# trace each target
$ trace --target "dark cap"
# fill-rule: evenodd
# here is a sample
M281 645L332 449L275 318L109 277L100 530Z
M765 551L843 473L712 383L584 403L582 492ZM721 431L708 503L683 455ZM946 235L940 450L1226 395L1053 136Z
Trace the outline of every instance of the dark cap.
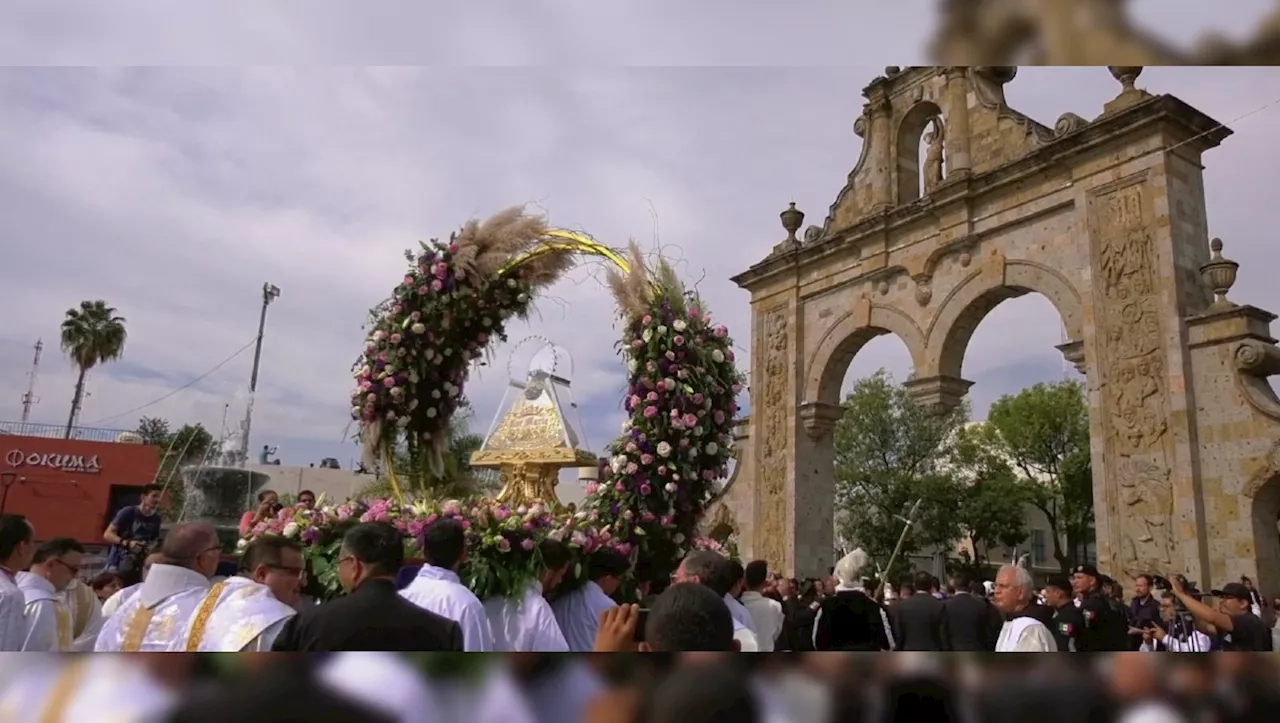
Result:
M1071 584L1069 576L1058 574L1048 576L1044 587L1051 587L1069 593L1073 590Z
M1251 598L1249 591L1243 584L1236 582L1231 582L1226 584L1220 589L1211 590L1210 594L1217 598L1233 598L1243 600L1250 600Z
M1096 578L1101 577L1095 566L1090 564L1082 564L1076 566L1073 570L1073 574L1082 574Z

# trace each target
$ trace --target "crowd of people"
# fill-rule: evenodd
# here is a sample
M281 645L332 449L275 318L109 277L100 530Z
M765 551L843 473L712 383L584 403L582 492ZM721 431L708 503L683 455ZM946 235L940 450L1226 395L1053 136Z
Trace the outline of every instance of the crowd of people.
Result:
M459 578L467 552L467 531L460 521L444 517L425 527L420 540L424 564L407 567L403 535L388 523L354 524L343 537L334 572L346 594L320 604L301 595L308 573L302 546L282 536L262 536L242 552L237 575L218 575L223 546L208 523L179 524L137 565L140 581L132 584L119 573L107 573L86 584L79 579L85 549L73 539L37 541L36 529L20 514L0 517L0 650L53 652L266 651L652 652L895 651L1051 652L1144 651L1196 652L1274 650L1274 612L1247 580L1212 590L1213 607L1180 576L1136 578L1134 598L1125 604L1120 586L1086 563L1037 587L1026 569L1009 564L986 583L958 574L945 583L922 571L892 591L864 574L870 561L859 550L839 560L828 579L797 581L772 574L763 560L745 564L708 550L691 550L669 577L658 581L616 551L603 548L580 560L565 543L547 538L537 551L541 567L521 595L480 600Z

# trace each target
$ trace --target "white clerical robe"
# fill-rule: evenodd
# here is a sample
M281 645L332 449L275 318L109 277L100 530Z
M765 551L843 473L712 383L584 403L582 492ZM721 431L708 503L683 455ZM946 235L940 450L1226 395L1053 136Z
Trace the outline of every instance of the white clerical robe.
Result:
M744 605L730 594L725 594L724 600L734 620L754 633L756 632L754 621L750 613Z
M774 652L775 644L783 629L785 618L781 603L754 591L746 591L742 596L741 602L753 621L752 629L756 633L759 652Z
M274 597L268 587L238 576L216 584L194 571L176 566L155 564L137 593L124 603L104 625L95 647L96 652L267 652L285 622L297 612Z
M520 598L491 597L483 602L494 641L494 652L569 652L569 647L549 604L543 596L543 590L540 582L534 581Z
M73 639L73 622L70 609L65 605L51 582L42 576L29 572L21 572L16 575L18 587L23 591L25 600L24 615L26 635L23 647L24 652L69 652Z
M430 565L424 565L410 584L399 593L402 597L420 607L458 623L462 630L465 652L491 652L494 648L493 638L484 606L474 593L464 586L455 572Z
M5 568L0 567L0 652L18 652L23 650L27 632L24 618L25 594L18 586L14 574Z
M739 645L739 652L760 652L758 639L754 632L749 628L736 619L733 620L734 632L734 639L738 641Z
M0 693L0 720L21 723L32 721L68 723L83 721L102 723L152 723L160 719L178 699L174 691L157 682L139 660L121 656L56 657L60 664L30 666Z
M401 723L415 723L419 721L448 720L452 716L441 716L441 703L430 684L411 662L400 654L388 652L338 652L323 664L319 672L319 680L331 690L350 700L382 713Z
M58 595L71 614L73 625L73 640L70 652L91 652L104 622L101 603L92 587L77 578L64 590Z
M1011 619L1004 624L998 639L995 652L1057 652L1057 646L1052 634L1044 624L1033 618L1024 616Z
M606 610L616 607L616 603L593 581L588 581L579 589L569 592L558 598L552 606L553 613L572 652L589 652L593 651L601 614Z

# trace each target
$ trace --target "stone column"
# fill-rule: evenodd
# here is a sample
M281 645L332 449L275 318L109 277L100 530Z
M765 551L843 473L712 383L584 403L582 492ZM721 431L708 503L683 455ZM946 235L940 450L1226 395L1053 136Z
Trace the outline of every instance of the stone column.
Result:
M841 405L821 402L810 402L799 406L797 414L801 427L796 436L795 474L796 480L791 508L793 538L789 570L797 577L825 577L834 562L834 456L833 431L843 412Z
M869 144L868 158L870 173L867 182L871 187L871 211L876 212L887 210L894 205L894 195L895 177L893 172L892 105L882 89L877 89L869 98L866 108L870 121L870 130L863 142Z
M945 111L946 131L945 147L947 168L946 172L947 178L954 174L967 175L971 172L969 115L968 110L968 67L950 67L945 70L947 81L947 106Z

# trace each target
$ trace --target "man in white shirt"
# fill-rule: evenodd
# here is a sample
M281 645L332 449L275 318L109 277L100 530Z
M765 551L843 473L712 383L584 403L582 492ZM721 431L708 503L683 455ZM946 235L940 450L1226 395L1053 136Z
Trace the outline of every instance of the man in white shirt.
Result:
M1029 572L1024 568L1013 565L1004 565L996 576L994 588L994 604L1005 615L1006 620L998 638L995 652L1057 652L1057 646L1050 630L1041 622L1030 615L1030 609L1034 584Z
M35 552L35 529L24 516L15 514L2 514L0 518L0 652L22 652L26 638L26 627L24 618L25 594L18 586L16 575L30 565Z
M571 563L571 552L566 544L553 539L546 539L537 548L543 565L538 579L532 581L521 598L492 597L483 602L494 640L494 651L499 652L569 652L569 647L549 604L543 594L553 592L563 579Z
M757 559L746 566L744 576L746 590L742 593L741 602L751 617L760 652L773 652L776 647L776 642L783 629L785 618L781 603L762 594L768 579L767 561Z
M674 583L693 582L705 585L722 598L726 598L734 583L734 572L728 559L714 552L703 550L695 550L688 553L681 562L672 578ZM734 619L734 639L738 641L741 652L759 652L758 640L754 632L741 621ZM726 601L726 607L732 610Z
M423 550L426 563L414 579L400 594L405 599L428 611L457 622L462 631L465 652L490 652L495 649L492 633L484 606L474 593L461 583L458 572L465 560L466 550L466 531L458 520L446 517L437 520L426 527L423 533Z
M734 619L741 625L751 630L753 634L757 633L753 618L741 601L740 598L746 588L745 579L745 570L741 563L733 559L728 559L730 575L733 583L725 597L725 601Z
M630 560L615 550L606 547L592 552L584 562L588 579L580 588L565 592L552 603L552 610L571 652L593 652L600 621L600 617L605 611L617 606L612 597L630 568Z
M68 538L56 538L40 544L37 548L28 572L17 572L17 584L23 590L25 599L24 617L26 626L26 639L23 650L31 652L70 652L74 638L74 622L71 610L59 596L75 579L81 567L84 548L76 540Z

